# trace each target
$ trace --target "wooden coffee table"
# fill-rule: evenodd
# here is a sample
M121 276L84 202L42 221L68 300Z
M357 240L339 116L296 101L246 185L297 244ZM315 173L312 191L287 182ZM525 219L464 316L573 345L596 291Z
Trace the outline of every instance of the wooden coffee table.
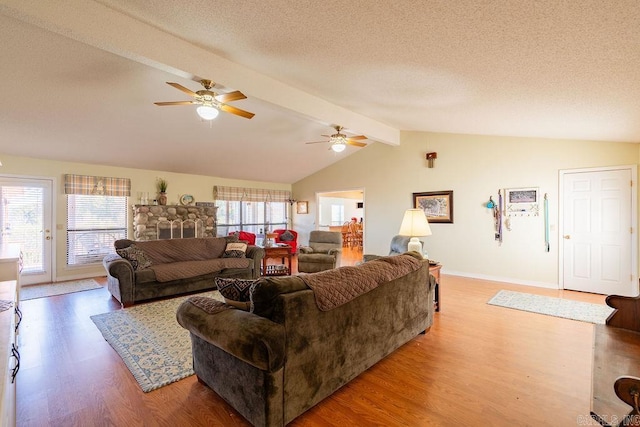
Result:
M291 275L291 270L292 266L291 261L292 259L291 246L287 245L279 246L276 245L268 247L261 247L265 250L265 255L262 261L262 276L276 276ZM267 265L267 259L281 259L281 264L271 265ZM284 263L285 257L288 261L287 265Z

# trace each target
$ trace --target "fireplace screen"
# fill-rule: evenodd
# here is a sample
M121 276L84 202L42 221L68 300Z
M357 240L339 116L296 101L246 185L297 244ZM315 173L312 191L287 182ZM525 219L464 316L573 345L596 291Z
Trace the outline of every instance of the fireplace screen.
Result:
M196 220L188 219L185 221L179 220L168 221L170 220L159 221L157 225L157 239L172 239L185 238L204 237L204 225L201 219Z

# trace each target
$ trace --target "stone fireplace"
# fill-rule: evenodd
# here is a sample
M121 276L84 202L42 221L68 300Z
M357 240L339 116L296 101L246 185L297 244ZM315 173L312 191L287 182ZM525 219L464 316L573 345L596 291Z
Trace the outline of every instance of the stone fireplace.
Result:
M177 238L200 237L215 237L217 233L216 222L216 206L208 206L159 205L133 205L133 223L134 239L139 241Z

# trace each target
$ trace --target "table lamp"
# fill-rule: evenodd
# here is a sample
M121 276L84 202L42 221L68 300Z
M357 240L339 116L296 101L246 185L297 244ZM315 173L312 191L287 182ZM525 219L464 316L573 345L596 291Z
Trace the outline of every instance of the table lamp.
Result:
M406 209L400 229L399 235L412 237L411 238L408 244L408 251L414 251L420 253L422 256L422 245L417 236L428 236L432 234L427 218L423 210L419 209Z

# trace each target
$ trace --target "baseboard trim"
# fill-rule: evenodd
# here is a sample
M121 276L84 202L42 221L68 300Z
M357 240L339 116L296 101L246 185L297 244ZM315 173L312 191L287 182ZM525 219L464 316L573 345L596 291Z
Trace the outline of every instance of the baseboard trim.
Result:
M503 277L472 273L464 272L452 271L443 269L442 272L443 275L450 275L484 280L514 284L526 286L538 287L542 288L553 289L561 289L558 283L539 282L531 281L525 281L520 279L508 278Z
M52 283L66 282L68 281L88 279L93 279L97 277L107 277L105 276L107 275L103 274L79 273L81 274L70 275L58 277L56 277Z

